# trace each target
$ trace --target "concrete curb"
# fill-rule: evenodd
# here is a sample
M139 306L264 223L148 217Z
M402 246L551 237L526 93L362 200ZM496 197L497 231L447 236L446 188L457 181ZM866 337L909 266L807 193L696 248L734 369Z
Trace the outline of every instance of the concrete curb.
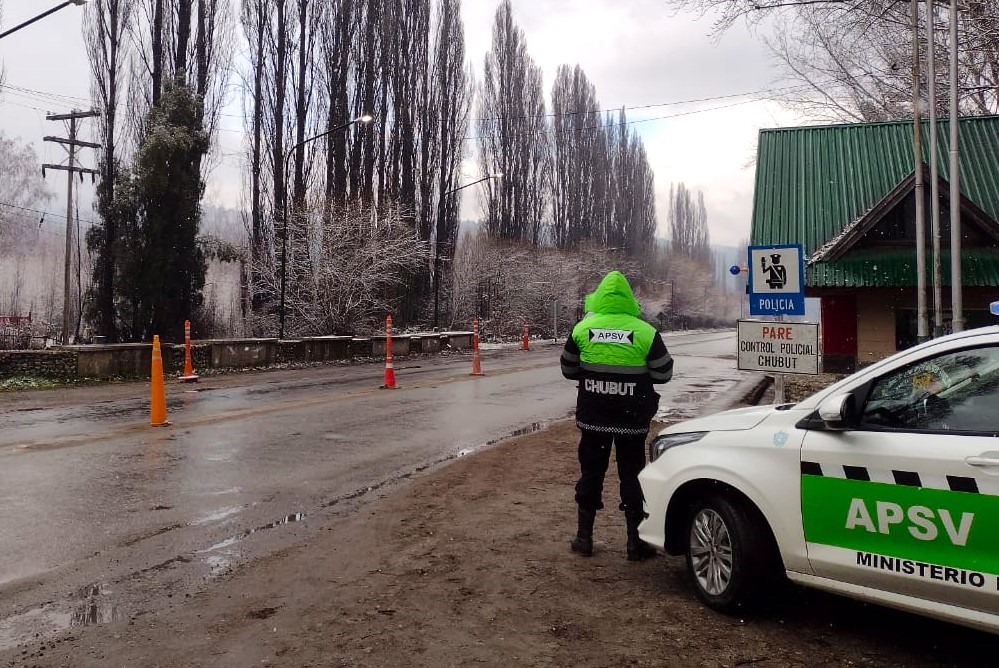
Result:
M742 397L738 403L748 405L758 405L764 394L773 384L774 380L772 376L765 375L760 378L755 380Z

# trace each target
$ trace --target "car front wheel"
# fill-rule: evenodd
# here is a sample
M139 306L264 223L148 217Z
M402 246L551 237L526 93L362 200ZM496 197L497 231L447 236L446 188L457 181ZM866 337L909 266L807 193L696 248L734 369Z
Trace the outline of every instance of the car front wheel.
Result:
M708 498L696 503L690 514L687 529L686 558L688 573L696 594L706 605L722 612L730 613L757 604L762 583L774 581L768 576L773 566L772 549L766 527L758 516L743 504L721 496Z

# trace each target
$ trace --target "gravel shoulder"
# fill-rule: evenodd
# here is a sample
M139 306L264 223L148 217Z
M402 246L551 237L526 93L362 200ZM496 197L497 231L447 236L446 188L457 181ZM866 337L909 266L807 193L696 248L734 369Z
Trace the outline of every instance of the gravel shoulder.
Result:
M999 650L999 638L825 594L794 589L770 611L746 618L726 617L699 605L688 586L682 558L661 556L644 563L626 562L624 518L616 509L617 478L612 464L605 486L606 509L597 517L595 556L586 559L570 552L567 543L574 530L573 484L578 473L575 453L578 431L566 420L418 475L381 493L362 509L327 523L314 539L253 562L204 584L194 595L158 591L167 608L106 624L78 628L0 653L0 666L159 666L165 668L196 666L564 666L961 666L992 665ZM831 376L795 379L788 385L788 398L794 401L839 378Z
M743 620L716 614L697 603L686 583L682 559L662 556L641 564L625 561L625 528L620 512L605 510L597 516L595 555L587 560L568 550L575 515L572 503L577 431L567 420L421 475L388 492L359 513L330 523L317 539L250 564L160 613L135 616L119 623L73 630L55 638L0 654L0 666L465 666L470 665L575 666L920 666L993 664L999 643L991 636L813 592L796 592L774 612ZM605 488L616 495L617 481L612 470Z

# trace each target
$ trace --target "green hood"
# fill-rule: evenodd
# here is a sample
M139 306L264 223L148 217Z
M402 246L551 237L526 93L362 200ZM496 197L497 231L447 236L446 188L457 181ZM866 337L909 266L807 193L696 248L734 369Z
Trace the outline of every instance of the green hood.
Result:
M617 270L608 273L603 279L595 291L585 297L584 307L587 312L603 314L620 313L638 317L641 309L625 276Z

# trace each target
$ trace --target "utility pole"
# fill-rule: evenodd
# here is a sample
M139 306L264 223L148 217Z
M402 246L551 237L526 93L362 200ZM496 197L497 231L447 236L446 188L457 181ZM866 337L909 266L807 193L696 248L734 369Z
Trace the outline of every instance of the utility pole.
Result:
M922 342L928 339L928 330L926 288L926 238L924 184L921 109L922 99L920 87L919 29L919 0L911 0L912 56L914 177L915 213L917 288L917 341Z
M964 331L961 253L961 205L959 144L958 67L958 0L951 0L950 5L950 108L950 162L949 169L950 191L951 257L951 284L952 332Z
M68 165L42 164L43 175L46 169L67 171L66 247L64 269L64 294L62 336L62 345L68 345L70 341L70 333L72 310L71 288L72 278L72 251L74 240L74 216L73 185L74 173L79 173L82 181L82 173L88 173L94 176L98 174L97 170L79 167L76 164L76 147L101 148L100 144L77 140L77 120L99 116L99 113L95 111L73 111L67 114L51 114L46 116L46 120L53 121L70 120L70 138L46 136L43 141L59 143L68 146L69 156Z

